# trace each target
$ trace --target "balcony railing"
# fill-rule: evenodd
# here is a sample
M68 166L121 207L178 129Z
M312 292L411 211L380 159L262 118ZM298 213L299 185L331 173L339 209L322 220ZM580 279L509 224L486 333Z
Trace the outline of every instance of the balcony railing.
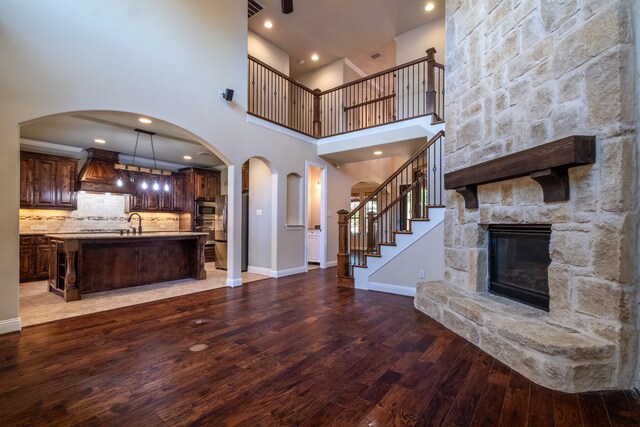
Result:
M425 57L325 91L310 89L253 57L249 56L249 92L248 113L277 124L315 138L322 138L423 116L432 115L432 121L442 121L444 117L444 66L435 61L435 48L429 48Z

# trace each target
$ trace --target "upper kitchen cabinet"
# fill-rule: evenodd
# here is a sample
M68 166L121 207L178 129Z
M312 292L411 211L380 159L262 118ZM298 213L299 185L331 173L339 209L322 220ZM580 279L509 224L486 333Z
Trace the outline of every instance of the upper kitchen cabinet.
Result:
M216 171L210 171L206 170L194 169L194 178L195 182L194 189L194 201L214 201L215 197L220 194L220 172Z
M186 204L185 194L186 190L185 185L186 177L182 174L174 173L171 178L171 182L173 190L172 193L171 209L175 212L184 212Z
M185 177L180 174L174 173L170 176L154 175L142 172L130 172L134 179L135 189L133 193L129 196L125 211L128 212L170 212L179 213L184 211L185 201ZM143 180L147 181L148 185L147 189L142 189L140 184ZM154 190L152 184L157 181L160 190ZM164 190L166 183L169 187L169 191Z
M191 212L193 208L193 202L198 201L214 201L216 196L220 194L220 171L192 168L186 168L179 171L184 174L185 180L185 211Z
M27 152L21 152L20 165L20 208L75 210L77 205L75 186L77 171L77 160L63 157Z

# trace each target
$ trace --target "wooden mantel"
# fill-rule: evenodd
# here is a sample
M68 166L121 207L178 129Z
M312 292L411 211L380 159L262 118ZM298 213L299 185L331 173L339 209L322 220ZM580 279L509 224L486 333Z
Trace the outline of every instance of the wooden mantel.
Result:
M595 136L581 136L575 135L465 168L445 174L444 181L445 189L453 189L464 197L466 208L478 208L477 186L528 175L542 186L544 202L568 201L570 196L569 187L568 168L581 165L591 164L595 163Z

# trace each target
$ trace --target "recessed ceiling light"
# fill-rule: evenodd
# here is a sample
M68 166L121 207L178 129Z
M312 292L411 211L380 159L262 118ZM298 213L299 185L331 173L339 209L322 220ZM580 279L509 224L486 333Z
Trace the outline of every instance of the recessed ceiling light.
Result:
M152 122L153 121L147 118L142 117L137 120L140 122L146 124L151 124Z
M432 11L435 7L435 6L432 2L426 4L425 9L427 11Z
M372 154L377 155L381 155L384 153L381 151L376 151Z
M273 27L273 23L272 22L267 20L267 21L264 22L264 27L268 29L271 29Z
M319 58L320 57L316 54L312 54L311 58L313 61L317 61Z
M106 140L102 139L94 139L94 142L100 144L105 144L106 142Z
M185 155L184 154L183 159L187 160L191 160L192 158L193 157L189 155Z
M302 59L299 59L298 62L299 65L302 65L306 62Z

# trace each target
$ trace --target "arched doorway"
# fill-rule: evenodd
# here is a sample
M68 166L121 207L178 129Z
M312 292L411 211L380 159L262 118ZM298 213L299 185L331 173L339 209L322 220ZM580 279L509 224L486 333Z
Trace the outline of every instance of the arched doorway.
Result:
M248 272L275 277L277 276L276 260L277 256L277 229L276 225L278 216L277 207L277 173L271 163L263 157L252 157L245 162L242 167L242 218L242 234L241 257L246 257L246 268Z
M199 213L195 201L211 201L217 193L226 191L220 175L227 167L227 158L202 139L183 128L153 117L127 112L105 111L76 111L47 116L20 124L20 148L27 160L21 174L21 194L31 193L31 197L21 197L19 228L21 235L27 235L31 246L20 248L20 273L29 272L34 265L36 274L49 276L48 249L45 234L95 232L125 233L133 227L146 233L169 233L194 230L195 220ZM85 191L83 169L97 152L103 161L106 152L113 161L106 166L104 160L93 172L106 174L100 187L93 180ZM118 180L127 177L122 186L127 186L130 177L132 191L119 191ZM225 285L226 273L221 271L220 287ZM28 180L31 187L27 192L22 189ZM145 181L142 177L150 178L145 188L140 188ZM165 267L160 263L150 269L157 270ZM134 211L140 216L129 222Z

